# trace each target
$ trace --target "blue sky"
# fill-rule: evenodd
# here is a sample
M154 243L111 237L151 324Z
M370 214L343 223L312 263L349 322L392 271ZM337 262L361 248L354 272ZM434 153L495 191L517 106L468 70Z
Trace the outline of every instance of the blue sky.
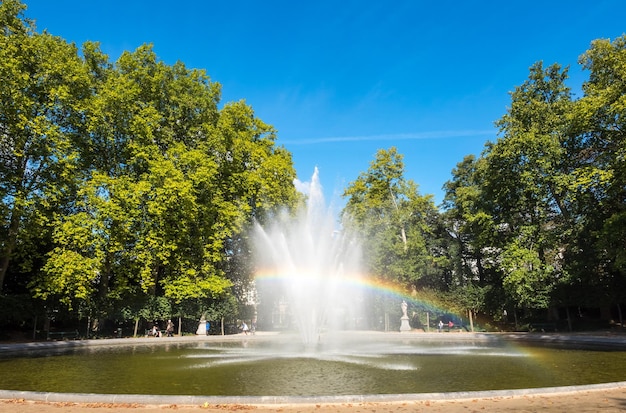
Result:
M443 199L442 184L450 179L452 169L468 154L480 155L486 141L498 138L494 122L505 114L510 101L509 92L527 79L529 66L539 61L570 66L570 86L576 91L587 77L577 64L578 57L589 48L592 39L618 37L626 33L626 4L623 0L569 1L423 1L419 0L359 1L210 1L144 1L26 0L26 16L35 20L39 31L46 30L78 45L88 40L97 41L113 62L124 50L133 50L145 43L152 43L159 58L169 64L182 60L188 68L204 68L213 80L222 84L223 102L245 99L254 109L257 116L278 129L278 142L292 153L299 180L308 181L317 165L327 199L341 207L337 195L362 172L367 170L377 150L395 146L404 157L406 177L418 183L421 194L432 194L437 205Z

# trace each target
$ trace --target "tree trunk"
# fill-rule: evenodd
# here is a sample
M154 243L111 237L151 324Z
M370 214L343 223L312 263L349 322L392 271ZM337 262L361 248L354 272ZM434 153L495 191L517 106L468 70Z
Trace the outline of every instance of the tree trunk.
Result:
M135 318L134 332L133 337L135 337L136 339L137 335L139 322L139 318Z
M482 263L482 259L483 255L479 252L476 257L476 267L478 272L479 280L480 285L483 285L485 278L485 272L484 267Z
M103 273L100 279L98 294L99 298L103 300L106 298L109 291L109 284L110 276L112 272L111 267L111 254L108 252L105 259Z
M0 265L0 293L2 293L5 278L16 243L19 229L19 225L21 214L17 207L14 206L11 214L11 218L4 250L3 249Z
M470 324L470 328L471 332L474 332L473 317L473 313L472 309L468 309L468 313Z
M612 319L611 315L610 306L604 305L603 307L602 305L600 309L601 313L601 319L604 321L608 321Z
M405 252L408 249L406 233L404 225L401 225L401 236ZM396 211L400 211L394 194L392 190L390 184L389 186L389 190L391 198L395 207Z
M37 322L38 318L36 314L34 317L33 330L33 334L32 338L34 342L36 339L37 326Z
M568 327L568 331L571 332L572 332L572 324L569 307L566 306L566 312Z

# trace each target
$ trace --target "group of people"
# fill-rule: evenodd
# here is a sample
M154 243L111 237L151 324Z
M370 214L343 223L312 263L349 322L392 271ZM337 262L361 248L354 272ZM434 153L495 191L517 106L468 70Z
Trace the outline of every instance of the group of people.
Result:
M172 321L168 319L165 331L165 333L167 337L173 337L174 333L174 325ZM149 335L155 337L162 337L162 332L157 324L156 325L155 323L150 331Z
M248 333L250 333L254 334L255 332L255 326L254 322L253 322L251 327L249 327L245 321L242 321L240 325L239 324L239 328L244 334L248 335ZM206 335L210 335L210 322L206 320L205 324L206 330Z
M246 335L250 333L255 334L255 327L254 322L250 328L243 320L239 327L242 331ZM148 336L157 337L162 337L163 334L159 327L157 323L155 323L152 328L147 334ZM168 337L173 337L174 333L174 325L172 321L168 319L167 324L165 331L165 335ZM205 325L206 330L206 335L209 335L211 326L210 322L206 320Z

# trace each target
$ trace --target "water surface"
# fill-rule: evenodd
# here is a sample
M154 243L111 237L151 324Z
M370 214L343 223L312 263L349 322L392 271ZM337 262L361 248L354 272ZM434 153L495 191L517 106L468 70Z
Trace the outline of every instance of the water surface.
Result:
M84 393L227 396L309 396L422 393L530 388L588 384L620 381L626 379L626 351L584 350L513 344L498 340L488 341L452 341L417 339L328 342L306 347L294 342L282 342L274 340L242 340L219 342L201 341L146 344L131 346L91 346L85 348L38 352L19 357L1 356L0 365L5 373L0 376L0 388L7 390Z

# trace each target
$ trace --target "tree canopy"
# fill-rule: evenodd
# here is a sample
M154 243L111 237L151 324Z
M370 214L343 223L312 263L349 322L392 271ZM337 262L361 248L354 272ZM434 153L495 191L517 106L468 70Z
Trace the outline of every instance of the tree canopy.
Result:
M216 317L235 316L253 295L251 252L246 230L254 221L265 222L281 209L294 207L302 200L293 183L296 175L290 152L278 144L277 131L258 117L245 101L221 103L221 86L203 70L160 61L149 44L111 60L94 41L77 46L47 32L38 32L33 22L24 16L26 6L18 0L0 2L0 307L7 319L56 314L61 309L75 319L104 320L211 314ZM482 154L461 159L444 185L445 199L438 208L431 195L419 193L418 183L406 178L403 156L394 147L378 150L368 168L344 189L343 230L356 232L363 242L365 265L369 275L411 291L446 298L451 308L498 317L507 309L533 316L571 307L620 307L626 298L626 35L613 40L594 40L578 61L589 77L581 86L582 96L575 98L568 83L569 68L537 62L530 67L528 78L510 93L510 106L495 124L498 138L485 144Z
M613 40L596 40L580 59L581 66L590 72L589 79L582 86L583 96L575 100L567 83L569 69L556 64L546 66L540 61L530 67L528 79L511 92L511 103L505 114L496 123L498 139L487 143L481 156L468 156L459 163L444 186L445 196L441 211L435 209L428 197L418 195L415 184L404 179L402 156L394 149L378 151L367 172L360 175L346 190L348 222L360 231L369 251L365 255L372 273L414 289L433 288L450 298L452 307L460 303L468 310L499 314L504 309L522 309L528 314L548 314L560 307L618 307L624 300L625 272L624 235L626 188L624 168L624 81L626 62L626 36Z
M0 289L6 292L28 291L36 298L93 313L131 298L162 296L176 303L192 300L211 300L230 295L233 281L225 270L233 242L255 218L296 202L295 175L290 153L276 145L275 129L258 118L244 101L220 104L220 85L210 79L203 70L189 69L181 61L171 66L159 61L149 44L124 53L112 63L95 42L84 43L81 52L72 44L46 33L37 33L32 22L22 17L25 6L17 1L4 1L0 6L0 21L3 25L0 40L0 139L2 237Z
M496 124L500 133L497 141L487 143L481 157L464 159L453 173L453 179L446 184L445 212L452 226L459 229L457 238L461 246L464 278L492 286L502 305L511 308L549 309L561 306L608 307L624 303L623 245L624 175L621 154L624 150L623 120L624 116L624 90L620 88L626 62L625 37L613 40L596 40L579 61L589 73L589 80L582 85L584 96L574 100L567 84L568 69L555 64L546 68L540 61L531 67L529 79L511 93L511 104L507 112Z

